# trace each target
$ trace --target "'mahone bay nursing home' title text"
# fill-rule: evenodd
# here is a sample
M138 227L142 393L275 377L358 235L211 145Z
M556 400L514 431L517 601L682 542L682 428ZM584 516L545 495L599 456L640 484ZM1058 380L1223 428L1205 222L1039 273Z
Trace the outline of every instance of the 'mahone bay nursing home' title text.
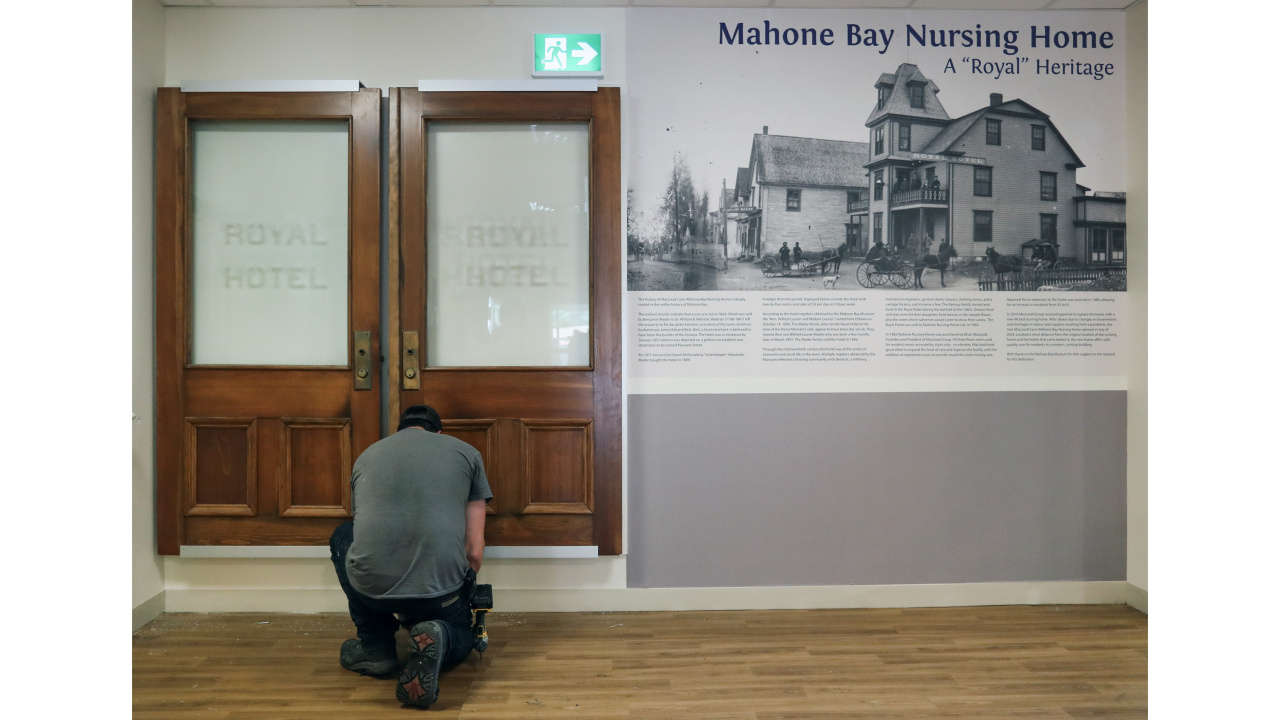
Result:
M840 31L830 28L809 28L776 26L766 19L761 25L719 23L718 40L721 45L770 46L833 46L838 44L874 50L879 54L885 54L894 42L903 41L907 47L999 50L1004 56L1013 56L1012 60L991 62L988 58L960 57L960 67L974 74L994 75L1021 74L1030 58L1018 57L1023 48L1050 50L1105 50L1114 48L1115 38L1111 31L1056 29L1049 25L1031 26L1025 35L1020 30L984 28L981 24L962 28L907 24L900 34L896 28L878 28L849 23ZM1035 61L1034 73L1042 75L1079 75L1100 80L1116 72L1113 63L1039 60ZM957 72L954 59L949 59L943 72Z

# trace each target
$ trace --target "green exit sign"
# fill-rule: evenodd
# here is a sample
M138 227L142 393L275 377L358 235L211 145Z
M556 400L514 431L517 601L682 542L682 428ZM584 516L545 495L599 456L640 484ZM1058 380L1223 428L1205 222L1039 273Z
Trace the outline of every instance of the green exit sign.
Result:
M601 56L602 50L602 36L598 34L534 34L533 53L533 76L554 77L594 76L603 77Z

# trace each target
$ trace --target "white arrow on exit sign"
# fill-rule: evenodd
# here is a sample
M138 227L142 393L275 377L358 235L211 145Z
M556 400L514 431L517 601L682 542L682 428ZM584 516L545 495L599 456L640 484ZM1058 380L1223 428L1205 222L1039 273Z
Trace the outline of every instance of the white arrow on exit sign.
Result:
M594 58L598 55L598 52L588 44L584 42L578 42L580 49L571 51L572 56L579 59L578 65L583 66L589 65Z

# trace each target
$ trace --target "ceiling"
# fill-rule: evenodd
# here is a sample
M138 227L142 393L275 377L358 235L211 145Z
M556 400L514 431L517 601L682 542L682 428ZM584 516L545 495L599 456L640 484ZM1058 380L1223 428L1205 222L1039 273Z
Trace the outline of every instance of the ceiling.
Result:
M645 6L751 8L769 7L851 9L886 9L1017 10L1041 10L1122 9L1140 0L158 0L167 7L238 7L242 8L371 7L381 6L406 7L512 6L578 7Z

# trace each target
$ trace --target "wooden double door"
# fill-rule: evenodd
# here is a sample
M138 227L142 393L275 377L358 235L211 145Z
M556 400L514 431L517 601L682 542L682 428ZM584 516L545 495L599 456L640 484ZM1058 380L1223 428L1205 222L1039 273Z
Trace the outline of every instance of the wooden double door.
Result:
M378 90L337 93L190 93L160 89L157 131L157 439L159 551L171 555L190 545L319 545L350 514L349 469L360 452L393 430L401 408L420 403L434 406L444 419L444 430L481 451L494 494L485 531L488 545L595 545L601 554L621 553L621 390L620 363L621 243L619 92L439 93L391 89L386 155L380 151L383 104ZM386 243L382 243L381 197L387 200Z

